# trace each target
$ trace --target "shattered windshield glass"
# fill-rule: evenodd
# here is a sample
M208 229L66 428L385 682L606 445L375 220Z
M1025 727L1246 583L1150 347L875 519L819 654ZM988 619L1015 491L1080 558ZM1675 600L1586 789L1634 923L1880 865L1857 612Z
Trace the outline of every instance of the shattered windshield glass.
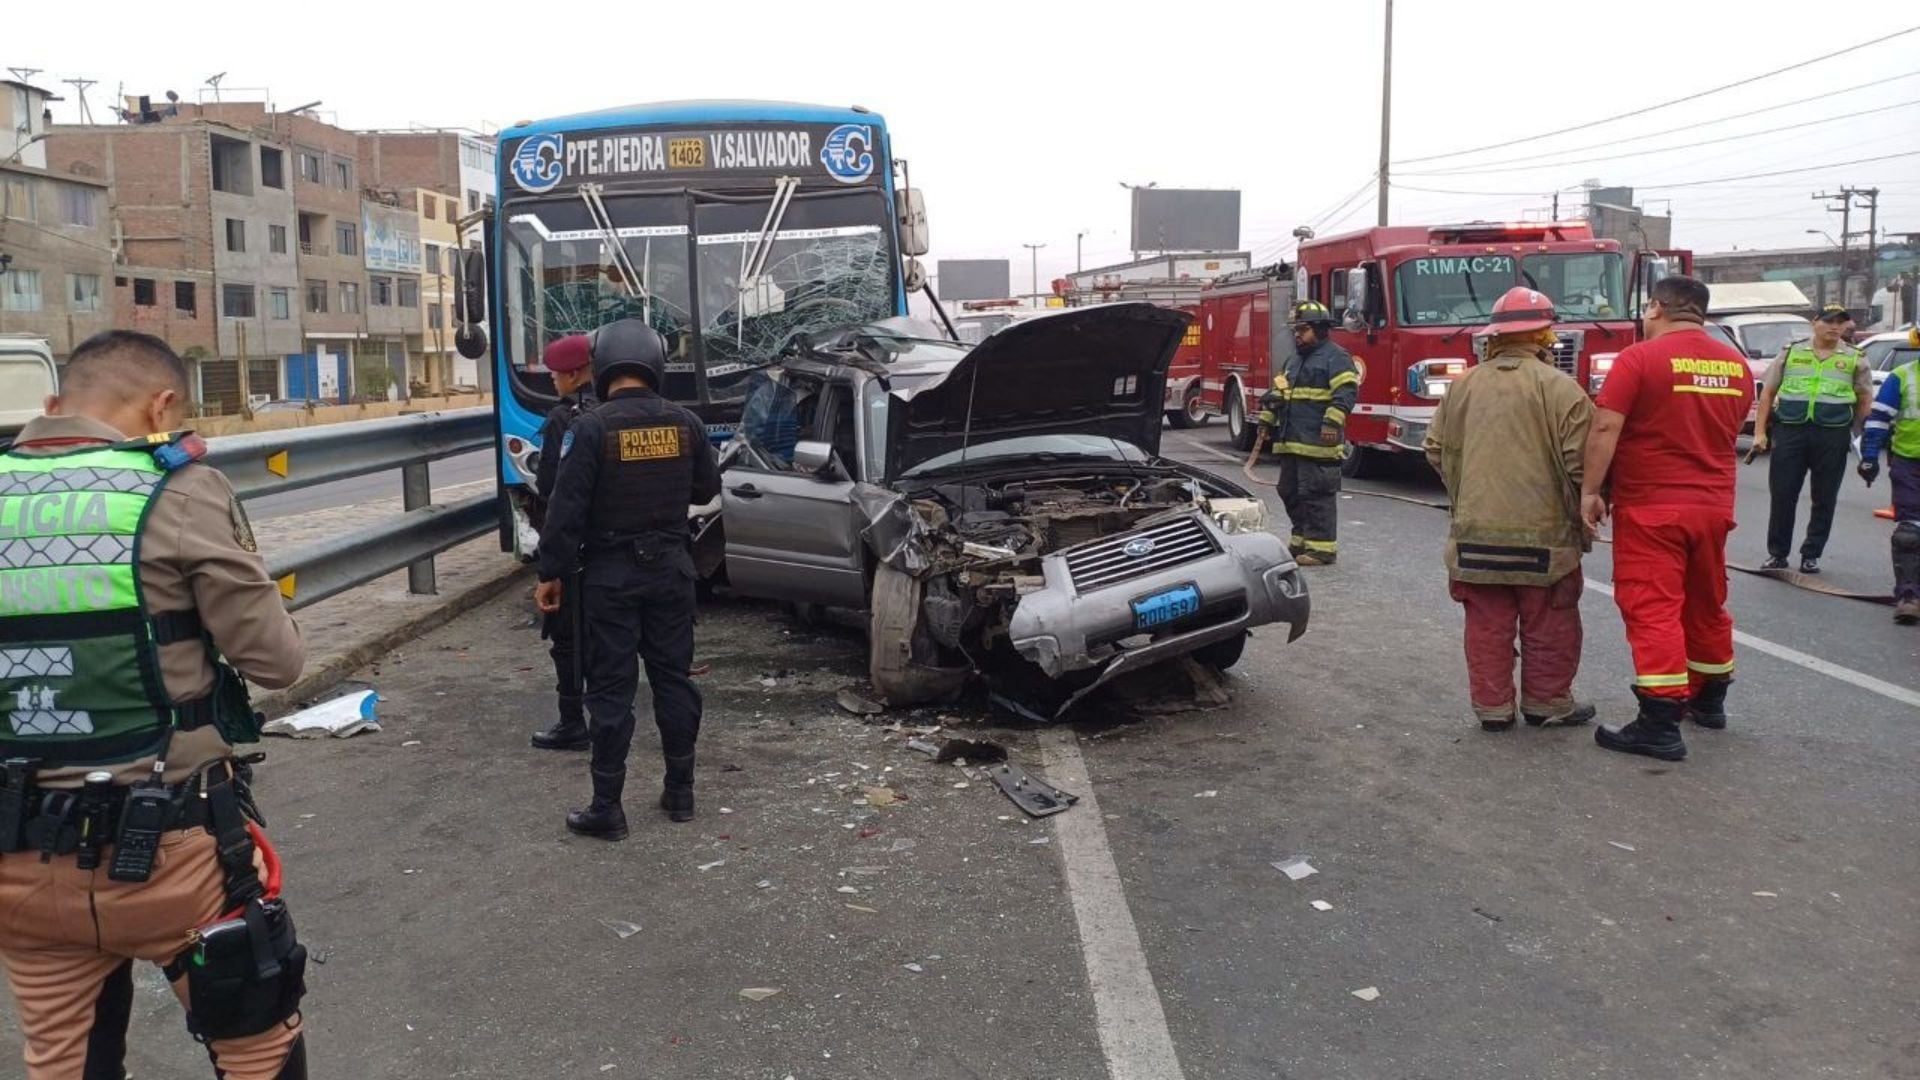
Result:
M645 319L665 336L670 349L667 397L689 401L697 395L693 378L687 204L683 197L610 197L604 200L616 234L608 238L578 197L513 204L506 209L506 344L511 367L521 387L548 394L552 386L540 359L545 346L559 336L587 332L628 316ZM622 266L630 266L640 281L630 283ZM614 250L615 243L624 247L624 256Z
M894 313L894 260L888 236L886 202L877 191L795 196L775 221L758 275L743 275L769 221L769 200L700 204L696 211L700 325L704 344L710 397L715 400L740 398L745 392L747 373L769 361L796 332L817 333L825 329L881 319Z

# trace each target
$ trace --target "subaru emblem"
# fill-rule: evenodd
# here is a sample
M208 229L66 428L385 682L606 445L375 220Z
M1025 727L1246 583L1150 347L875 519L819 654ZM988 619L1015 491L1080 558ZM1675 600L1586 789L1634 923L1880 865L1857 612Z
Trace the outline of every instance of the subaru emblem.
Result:
M1152 554L1156 547L1154 540L1149 537L1141 536L1130 541L1123 547L1123 552L1128 556L1135 559L1143 558Z

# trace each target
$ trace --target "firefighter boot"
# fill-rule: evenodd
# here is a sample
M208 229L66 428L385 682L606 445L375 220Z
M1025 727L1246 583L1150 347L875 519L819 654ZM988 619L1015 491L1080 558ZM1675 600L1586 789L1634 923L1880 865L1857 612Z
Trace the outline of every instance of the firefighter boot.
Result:
M1683 761L1688 751L1679 731L1679 723L1686 704L1680 699L1656 697L1636 689L1640 704L1639 713L1634 720L1619 728L1595 727L1595 740L1598 745L1609 750L1646 756L1668 761Z
M534 733L531 738L531 744L534 748L546 750L583 750L591 745L591 736L585 721L581 697L563 695L558 698L559 717L553 725L544 731Z
M695 754L690 753L683 756L669 756L665 758L666 771L660 806L674 822L688 822L695 818L694 778Z
M1701 727L1714 730L1725 729L1728 719L1725 710L1725 700L1732 678L1722 677L1706 679L1689 701L1686 708L1686 717Z
M569 831L580 835L612 841L624 840L628 835L628 827L621 801L625 777L625 768L607 769L593 768L592 773L593 799L585 810L569 812L565 823Z

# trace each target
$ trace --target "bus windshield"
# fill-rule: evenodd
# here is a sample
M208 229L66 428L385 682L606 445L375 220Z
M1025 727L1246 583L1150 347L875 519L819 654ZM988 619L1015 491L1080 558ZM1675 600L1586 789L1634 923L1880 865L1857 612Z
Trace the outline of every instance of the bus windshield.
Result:
M1552 298L1558 318L1562 320L1620 319L1628 317L1622 255L1614 252L1528 254L1522 259L1521 273L1524 284Z

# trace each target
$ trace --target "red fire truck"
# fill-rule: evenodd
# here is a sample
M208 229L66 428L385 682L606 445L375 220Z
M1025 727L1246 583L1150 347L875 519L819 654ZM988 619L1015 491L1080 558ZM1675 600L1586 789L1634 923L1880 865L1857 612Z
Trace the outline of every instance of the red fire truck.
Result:
M1053 290L1070 306L1127 301L1143 301L1184 311L1193 318L1168 369L1165 402L1167 421L1177 428L1191 428L1206 424L1217 409L1207 409L1202 399L1203 349L1204 335L1200 320L1200 301L1207 280L1188 277L1126 280L1116 275L1111 278L1096 278L1086 287L1076 287L1070 278L1054 279Z
M1231 440L1249 450L1257 433L1253 421L1277 357L1283 361L1294 349L1287 314L1296 296L1321 301L1340 319L1332 339L1353 355L1362 378L1358 403L1348 423L1347 475L1366 476L1390 453L1419 451L1435 407L1454 378L1476 361L1493 303L1514 285L1528 285L1552 297L1559 317L1555 363L1591 390L1597 389L1617 352L1638 339L1634 295L1640 282L1658 278L1666 264L1647 251L1633 268L1633 287L1618 243L1594 238L1587 222L1571 222L1378 227L1302 243L1297 268L1283 265L1219 278L1202 293L1199 322L1205 344L1200 408L1225 414Z

